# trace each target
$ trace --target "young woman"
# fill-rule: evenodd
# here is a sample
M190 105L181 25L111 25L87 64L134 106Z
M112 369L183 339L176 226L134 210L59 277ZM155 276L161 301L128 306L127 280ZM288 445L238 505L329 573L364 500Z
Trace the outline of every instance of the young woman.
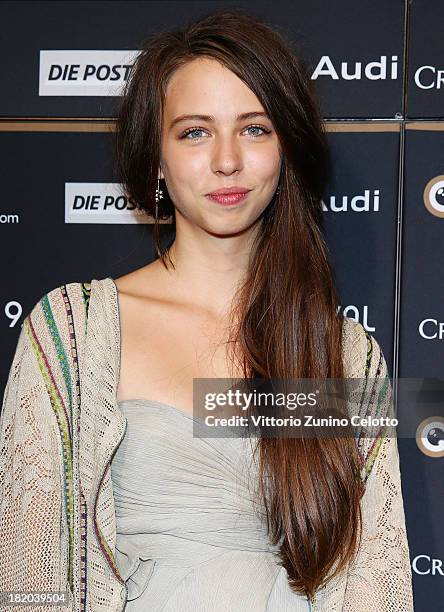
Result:
M119 278L68 284L50 291L24 321L5 394L1 429L0 590L66 590L73 610L283 612L300 610L402 612L413 610L410 563L405 525L396 436L376 439L340 437L234 439L193 437L193 380L199 378L363 378L371 386L386 381L378 401L386 409L391 395L386 363L377 341L361 325L338 315L338 300L322 234L322 198L330 172L327 140L309 76L281 34L261 21L237 10L212 13L183 30L157 34L148 41L135 63L122 100L116 140L117 168L127 196L155 218L156 261ZM162 246L159 222L171 216L175 233L169 247Z

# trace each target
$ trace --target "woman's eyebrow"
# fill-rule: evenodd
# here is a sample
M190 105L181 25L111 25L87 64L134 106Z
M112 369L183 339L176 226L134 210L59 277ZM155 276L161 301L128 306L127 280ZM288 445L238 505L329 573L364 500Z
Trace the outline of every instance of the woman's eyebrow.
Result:
M172 120L170 125L170 129L171 129L180 122L192 120L193 121L203 121L211 123L215 123L215 119L213 115L194 114L185 114L179 116ZM269 119L268 114L264 112L254 111L238 114L235 121L242 121L254 118L261 117Z

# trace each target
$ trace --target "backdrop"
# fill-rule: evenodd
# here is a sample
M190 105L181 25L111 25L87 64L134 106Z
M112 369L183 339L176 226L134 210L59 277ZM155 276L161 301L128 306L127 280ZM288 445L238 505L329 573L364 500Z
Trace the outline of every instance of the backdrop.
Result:
M0 382L3 390L23 319L44 293L61 284L107 277L115 278L152 260L152 219L132 213L132 205L122 197L111 170L111 151L116 103L138 49L151 32L176 26L221 7L243 7L285 32L309 67L320 95L334 160L334 176L324 197L326 233L345 315L362 323L381 343L397 393L403 380L414 383L415 393L401 401L402 393L396 395L398 414L412 417L413 428L399 439L404 501L414 583L415 611L444 610L443 530L444 380L444 288L440 262L444 255L444 41L441 24L444 20L444 3L439 0L338 0L334 2L293 0L277 2L205 2L2 2L0 6L1 38L0 152L3 183L0 205L0 250L3 284L0 308L1 359Z

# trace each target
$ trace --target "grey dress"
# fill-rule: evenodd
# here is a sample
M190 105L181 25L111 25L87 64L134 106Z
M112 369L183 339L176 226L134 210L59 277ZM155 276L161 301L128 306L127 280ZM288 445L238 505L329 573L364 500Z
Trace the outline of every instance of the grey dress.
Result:
M252 449L257 440L253 438L209 438L193 437L193 420L199 427L199 420L172 406L149 400L126 400L118 403L127 418L127 430L112 460L111 470L116 512L116 562L128 588L127 612L301 612L309 612L310 604L307 597L293 593L288 586L286 569L278 564L277 547L270 544L263 517L255 502L254 474L256 469Z

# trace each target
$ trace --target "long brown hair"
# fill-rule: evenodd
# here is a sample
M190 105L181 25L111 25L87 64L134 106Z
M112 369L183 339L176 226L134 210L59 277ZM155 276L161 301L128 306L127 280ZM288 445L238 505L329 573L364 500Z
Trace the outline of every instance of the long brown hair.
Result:
M245 281L237 294L234 311L238 322L233 335L241 348L243 376L285 379L310 378L343 378L342 343L343 317L337 311L339 301L322 231L322 197L330 176L331 166L326 134L314 89L306 67L296 55L286 37L260 19L238 9L214 11L184 29L155 33L143 47L133 67L120 105L115 143L115 167L126 194L141 209L154 216L154 198L160 161L162 108L168 80L177 68L198 57L213 58L237 75L256 95L270 117L281 143L283 155L279 193L273 197L263 214L261 229L257 235ZM289 584L294 592L308 594L312 600L316 590L347 567L359 546L361 531L360 497L362 492L354 439L349 437L265 438L259 440L260 469L259 476L270 537L273 544L280 543L280 561L287 571ZM159 204L159 219L173 215L174 206L166 196ZM163 261L169 251L161 247L158 218L153 231L157 253Z

